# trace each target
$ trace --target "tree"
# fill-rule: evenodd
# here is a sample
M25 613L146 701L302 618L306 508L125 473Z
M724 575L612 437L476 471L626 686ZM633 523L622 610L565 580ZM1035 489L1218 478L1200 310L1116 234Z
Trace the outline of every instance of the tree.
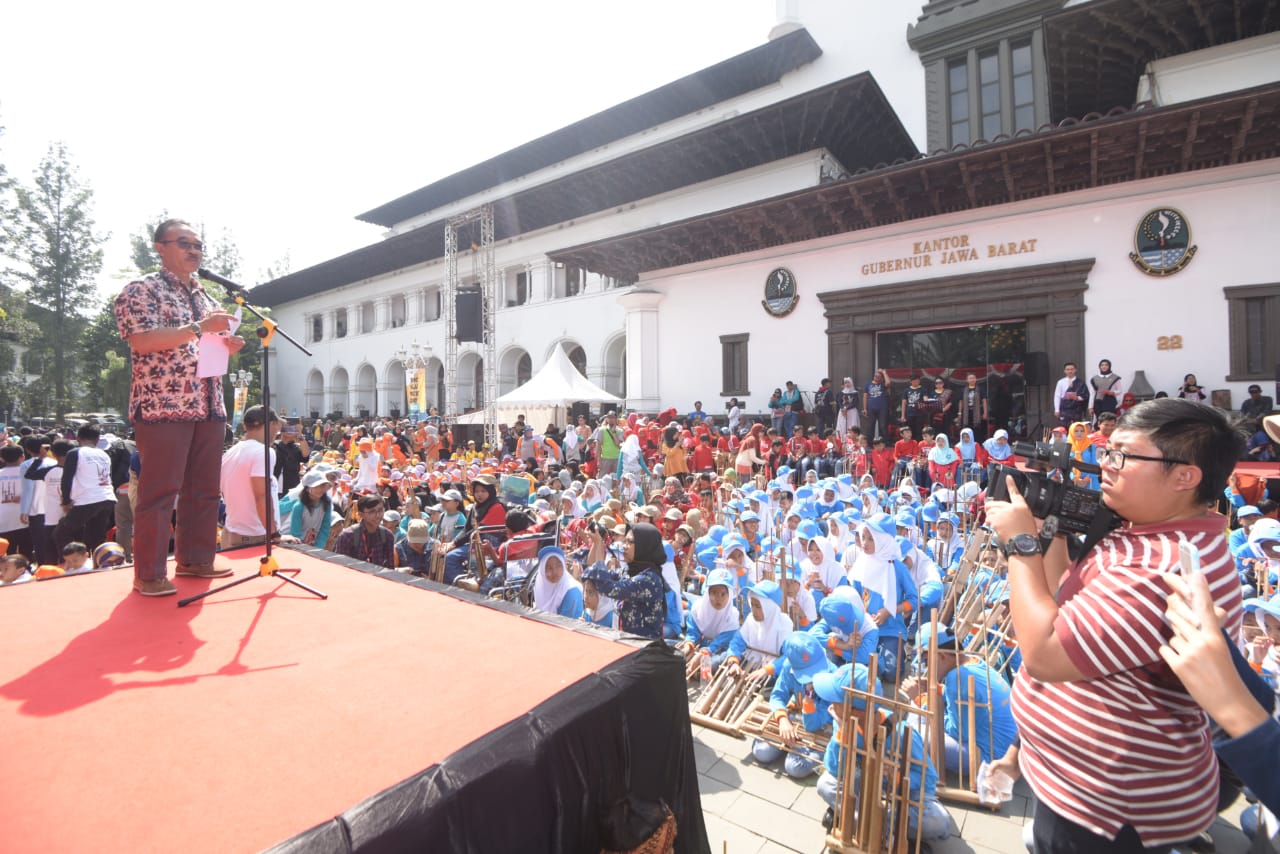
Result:
M137 272L143 274L159 269L160 263L159 258L154 249L154 231L156 226L169 218L168 211L161 211L154 219L152 224L143 226L141 231L130 234L131 259Z
M45 331L53 356L53 402L57 418L64 415L68 405L67 382L75 373L67 363L68 350L75 348L77 342L71 339L72 315L83 315L94 303L93 279L102 268L103 253L101 247L107 236L96 234L91 213L92 190L80 180L64 144L52 144L34 174L34 187L16 186L17 215L7 227L10 243L8 254L18 265L16 276L28 284L26 295L31 302L53 313Z
M12 195L14 182L9 176L4 162L0 159L0 255L6 254L7 240L13 218L13 212ZM4 132L4 127L0 124L0 138Z
M87 383L84 410L89 411L112 411L123 413L127 411L129 391L130 373L128 345L120 339L114 315L114 302L108 302L89 322L79 340L79 358Z

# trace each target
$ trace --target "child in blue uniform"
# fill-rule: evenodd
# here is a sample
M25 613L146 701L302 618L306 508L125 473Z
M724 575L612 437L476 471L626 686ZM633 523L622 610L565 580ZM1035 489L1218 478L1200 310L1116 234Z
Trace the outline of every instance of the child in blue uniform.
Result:
M962 663L956 639L947 626L940 626L938 638L938 674L931 674L931 679L941 685L944 702L945 760L947 769L952 771L969 768L969 746L967 742L970 678L973 682L974 702L976 706L974 731L981 762L990 762L1003 756L1018 734L1010 705L1011 688L995 669L982 662ZM932 628L931 624L921 627L918 650L927 651ZM984 707L989 701L991 705L990 717Z
M772 717L777 719L779 731L784 741L793 741L795 729L788 706L794 699L800 710L801 720L807 732L816 734L831 725L831 717L826 703L819 705L813 692L812 681L816 675L833 669L821 641L816 637L805 632L793 632L784 642L782 648L782 660L769 701ZM807 778L820 767L821 757L807 753L791 752L786 754L784 769L789 776L799 779ZM767 765L777 761L785 752L780 748L758 739L753 744L752 753L757 762Z
M683 649L707 649L711 652L713 670L729 655L729 648L739 629L738 612L733 603L732 591L734 586L730 573L724 569L715 569L708 575L704 593L689 610L685 620L685 630L686 640L679 646Z
M749 589L750 613L730 642L726 661L734 675L743 670L759 679L774 675L781 666L782 645L793 630L792 622L787 615L782 613L783 593L778 584L764 579Z
M876 514L858 527L862 551L849 570L849 579L862 597L867 611L879 626L878 661L879 679L896 684L900 679L905 657L904 652L907 622L918 607L918 591L909 571L900 558L900 548L896 538L895 519L887 514Z
M538 554L537 576L534 580L533 591L533 606L535 610L556 614L573 619L582 617L584 606L582 584L566 570L567 560L563 551L559 547L549 546L541 549Z
M879 639L879 628L874 621L866 612L861 599L852 588L843 584L824 599L819 609L821 619L808 631L819 638L836 664L855 662L866 665L871 655L876 649Z
M829 807L828 814L833 816L843 772L844 753L840 745L839 730L840 726L858 726L857 720L849 722L839 719L847 687L867 693L869 682L874 685L873 692L878 695L883 693L879 681L870 679L868 668L862 664L845 664L834 671L816 675L813 686L818 699L830 705L829 710L833 720L833 732L823 757L823 769L816 786L819 795ZM920 799L923 786L924 818L920 822L915 806L908 811L908 834L913 837L919 832L923 840L939 840L950 836L951 816L936 797L937 772L924 751L923 740L904 720L898 724L899 739L909 739L913 762L909 774L909 799L914 803ZM855 712L865 712L866 704L862 698L855 698L851 704ZM855 744L862 747L863 737L860 730ZM861 770L855 769L855 779Z

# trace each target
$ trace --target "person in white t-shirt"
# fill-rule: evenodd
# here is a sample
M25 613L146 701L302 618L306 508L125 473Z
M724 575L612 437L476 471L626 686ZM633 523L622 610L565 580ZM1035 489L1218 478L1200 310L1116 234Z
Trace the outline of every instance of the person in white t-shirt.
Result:
M111 481L111 462L107 454L98 448L100 432L97 426L85 423L77 432L78 447L73 448L66 456L61 483L61 499L63 517L53 532L55 554L61 555L64 547L71 541L83 542L91 550L106 539L106 533L113 524L116 496Z
M243 417L244 438L223 454L220 480L222 496L226 511L220 544L223 550L265 542L270 533L277 533L274 504L279 489L274 477L267 483L268 473L275 470L275 450L270 450L270 466L267 465L265 444L279 429L281 423L275 413L258 404L246 410Z
M36 541L46 544L48 552L53 553L54 531L64 515L61 503L61 483L66 455L75 447L70 441L65 439L58 439L50 444L50 452L54 459L54 465L43 470L43 482L37 484L37 490L44 493L44 503L43 532L31 532L34 538L43 538Z
M20 467L23 460L23 451L18 445L7 444L0 448L0 536L8 541L10 553L20 553L30 557L31 542L27 528L21 520L21 492L23 476Z

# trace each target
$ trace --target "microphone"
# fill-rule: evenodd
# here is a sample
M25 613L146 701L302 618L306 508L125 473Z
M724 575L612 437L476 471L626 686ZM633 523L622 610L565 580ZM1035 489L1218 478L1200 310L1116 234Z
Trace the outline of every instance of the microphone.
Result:
M221 286L233 295L238 295L247 296L248 290L241 285L230 280L205 268L201 268L197 270L197 276L202 279L211 281Z

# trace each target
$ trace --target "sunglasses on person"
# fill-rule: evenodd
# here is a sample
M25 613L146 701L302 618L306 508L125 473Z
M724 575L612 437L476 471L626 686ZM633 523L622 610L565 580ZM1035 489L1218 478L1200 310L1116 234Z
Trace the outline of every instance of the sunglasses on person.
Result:
M181 250L186 251L193 250L199 252L204 252L204 244L199 241L191 241L185 238L176 238L178 239L156 241L157 243L166 244L176 243Z

